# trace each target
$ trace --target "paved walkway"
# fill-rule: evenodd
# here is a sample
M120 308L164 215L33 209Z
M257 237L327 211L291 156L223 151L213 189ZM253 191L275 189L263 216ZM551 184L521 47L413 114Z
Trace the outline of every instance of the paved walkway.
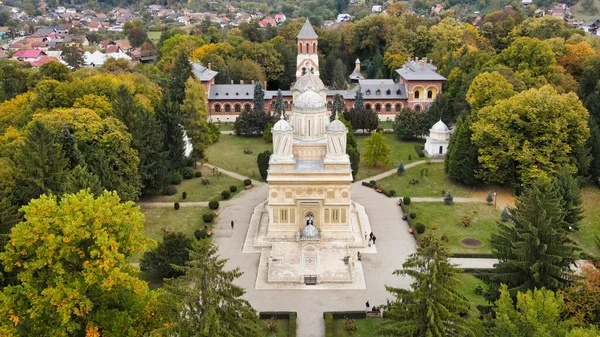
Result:
M174 202L138 202L137 205L143 207L161 207L159 208L166 207L172 207L174 206ZM208 202L183 202L179 202L180 207L208 207Z
M264 183L257 181L250 178L231 171L230 171L217 167L220 172L224 174L234 178L242 181L246 179L248 179L252 180L252 184L256 186L256 185L260 185ZM208 163L203 163L202 165L212 169L216 167L216 166L213 165Z
M454 264L458 265L458 268L475 268L477 269L494 268L494 264L500 262L496 259L490 258L449 258L450 262Z
M480 198L474 198L454 197L453 200L454 203L471 203L482 202L486 202L484 199ZM430 197L411 197L411 202L443 202L444 198Z
M373 180L377 181L394 174L397 174L397 169L393 169L388 171L387 171L372 177L363 179L362 181L368 181ZM420 160L422 161L418 161L411 163L405 165L405 169L408 169L419 165L424 164L428 161L426 160ZM430 159L431 164L432 163L439 163L445 161L442 159Z

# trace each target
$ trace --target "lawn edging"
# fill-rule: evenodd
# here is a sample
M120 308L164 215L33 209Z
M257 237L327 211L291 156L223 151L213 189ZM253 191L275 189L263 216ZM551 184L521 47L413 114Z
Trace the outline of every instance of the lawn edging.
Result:
M297 312L277 311L266 311L264 312L259 312L258 316L261 320L274 318L277 319L283 319L288 320L289 324L288 325L288 331L287 336L291 337L295 337L297 334L296 329L297 331L296 317L297 319Z
M492 253L451 253L450 256L452 258L471 258L475 259L482 258L488 259L486 258L495 258L496 256Z

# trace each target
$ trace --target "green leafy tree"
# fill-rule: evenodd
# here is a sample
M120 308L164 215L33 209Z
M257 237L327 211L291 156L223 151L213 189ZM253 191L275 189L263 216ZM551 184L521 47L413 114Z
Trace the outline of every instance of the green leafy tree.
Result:
M539 89L532 89L516 95L508 99L499 101L493 106L486 107L478 111L471 127L473 133L472 138L479 151L478 159L481 166L478 174L483 180L501 183L511 182L513 186L522 183L528 184L539 178L548 179L561 169L574 174L577 169L573 162L574 150L583 146L589 137L587 122L589 115L575 94L559 94L551 86L545 86Z
M143 28L135 27L131 29L127 35L128 39L131 44L132 47L136 47L136 48L141 46L148 40L148 36L145 29Z
M0 102L11 99L22 93L26 92L28 90L27 83L30 71L25 70L17 61L2 59L0 61Z
M259 135L265 130L267 125L271 122L271 117L261 111L254 110L249 112L247 111L243 111L234 122L234 130L237 135Z
M268 123L264 131L262 136L263 140L267 143L272 143L273 141L273 136L272 131L273 123Z
M577 93L581 100L585 102L590 94L592 94L598 87L600 81L598 75L600 72L600 56L596 56L591 58L584 63L582 73L579 79Z
M496 71L492 72L483 72L476 76L473 80L466 95L467 100L475 112L484 107L494 105L499 100L508 98L516 94L513 86L506 78Z
M70 44L72 45L65 45L61 47L62 52L61 56L64 61L71 67L75 69L78 69L83 66L84 62L83 53L79 51L78 46Z
M449 250L434 232L430 232L421 239L421 246L416 253L411 254L403 264L402 269L394 271L394 275L406 276L413 280L410 286L411 290L386 286L387 290L397 298L391 304L386 312L388 319L381 323L380 332L383 335L422 337L420 336L440 337L458 335L468 335L473 336L466 321L458 314L465 313L469 310L469 303L456 290L460 282L455 277L458 271L455 266L449 262Z
M460 117L455 126L455 130L450 140L444 163L445 173L451 178L461 183L468 185L473 185L477 182L475 173L479 166L478 159L478 150L471 140L472 134L470 127L470 117Z
M49 62L42 65L38 68L38 73L44 78L52 79L61 82L67 81L71 79L71 72L68 67L61 63L57 62Z
M19 176L19 186L21 201L26 204L30 200L38 197L43 194L53 194L60 195L64 189L64 184L66 180L68 171L68 161L65 157L57 138L58 138L51 128L47 127L43 122L35 121L28 128L28 132L23 144L19 149L15 158L15 164L17 168Z
M389 163L391 154L391 148L387 144L387 138L380 132L373 131L370 137L365 140L365 148L363 156L366 163L371 164L376 167L378 163L386 164Z
M213 133L207 122L208 115L206 109L206 95L203 85L196 79L191 77L186 81L185 98L181 108L184 128L193 148L191 155L194 159L194 163L198 160L204 157L205 147L217 141L220 133Z
M568 276L571 267L577 259L576 253L577 249L565 230L564 212L561 206L561 200L550 183L539 182L526 189L516 203L516 208L510 210L509 216L511 223L498 223L498 233L493 233L491 237L492 252L499 262L489 276L492 289L499 289L501 283L506 284L512 295L529 290L545 288L555 290L568 286L571 282ZM492 291L490 298L497 295Z
M183 267L189 259L189 251L192 249L193 239L182 233L169 232L164 234L162 242L159 242L157 247L151 250L145 252L140 262L140 269L151 273L155 278L160 279L176 277L183 275L182 270L177 270L172 266L178 266Z
M549 44L536 38L524 37L520 37L513 41L508 47L504 49L496 56L495 61L499 64L503 64L517 72L529 72L533 77L548 74L556 63L555 56Z
M255 84L254 91L254 96L253 100L254 106L254 110L260 112L264 113L264 90L261 82L260 81Z
M265 181L267 180L268 172L269 160L271 155L270 151L267 150L257 155L257 161L258 169L262 179Z
M396 136L401 140L411 140L419 138L427 134L430 126L428 121L427 114L411 110L407 108L403 108L395 118L395 123L394 121Z
M12 229L9 242L0 256L5 272L16 272L18 283L4 288L1 294L4 303L0 308L0 336L58 336L62 337L90 335L123 336L143 336L160 324L154 310L157 306L146 283L135 276L136 270L127 260L128 256L143 251L150 241L141 234L145 218L133 202L122 202L115 192L106 192L96 199L87 190L75 194L64 195L59 202L55 196L46 196L33 200L23 208L25 220Z
M164 305L170 309L171 317L169 326L162 329L168 335L175 335L183 337L202 336L221 336L225 337L254 336L258 334L258 322L256 313L247 301L241 298L245 293L244 289L232 283L243 274L237 268L230 271L224 271L226 260L219 259L216 246L209 240L195 241L190 252L190 261L183 267L176 267L185 274L178 278L167 280L163 300Z
M490 330L490 336L513 336L517 337L542 336L565 336L567 323L562 320L564 311L562 295L544 288L520 292L517 295L516 306L506 285L501 286L499 300L495 302L495 320L493 320L493 326Z

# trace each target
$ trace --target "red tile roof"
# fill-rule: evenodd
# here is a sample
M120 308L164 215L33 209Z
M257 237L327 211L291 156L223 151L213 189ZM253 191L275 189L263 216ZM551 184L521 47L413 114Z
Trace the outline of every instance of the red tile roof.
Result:
M52 57L48 56L44 56L38 60L30 62L32 63L30 64L34 67L40 66L47 63L52 62L58 62L58 60Z
M13 54L13 57L33 58L36 58L46 54L42 51L40 50L19 50Z

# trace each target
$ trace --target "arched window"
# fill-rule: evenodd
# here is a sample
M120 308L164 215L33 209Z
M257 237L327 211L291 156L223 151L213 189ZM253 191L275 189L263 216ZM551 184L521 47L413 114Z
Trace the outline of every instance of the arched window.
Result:
M420 105L416 105L415 107L414 105L414 109L416 112L420 112L421 111L421 107Z
M376 104L375 106L375 110L378 114L381 110L381 104Z
M391 104L386 104L385 107L385 111L387 112L391 112Z
M328 109L332 109L332 102L330 101L327 102L327 107Z
M401 110L402 109L400 104L396 104L395 106L395 110L396 112L400 112Z
M417 89L414 93L414 97L415 99L419 99L420 97L420 93Z
M241 105L239 104L235 104L235 111L236 113L240 113L241 111Z
M312 53L316 54L317 52L317 44L315 43L313 43L313 46Z
M214 107L216 113L217 111L217 113L221 112L221 106L220 104L216 104Z
M227 104L225 104L225 112L231 112L231 105Z
M285 108L285 110L288 110L289 104L289 102L287 101L284 102Z
M366 110L371 110L371 104L366 104L365 107Z
M243 107L245 107L246 112L250 112L251 108L251 105L249 104L247 104Z
M428 90L427 94L427 98L430 99L434 98L433 97L433 93L432 90Z
M305 50L306 54L309 54L310 53L309 48L309 43L306 43L306 49Z
M306 67L303 67L302 70L302 75L305 75L307 71Z

